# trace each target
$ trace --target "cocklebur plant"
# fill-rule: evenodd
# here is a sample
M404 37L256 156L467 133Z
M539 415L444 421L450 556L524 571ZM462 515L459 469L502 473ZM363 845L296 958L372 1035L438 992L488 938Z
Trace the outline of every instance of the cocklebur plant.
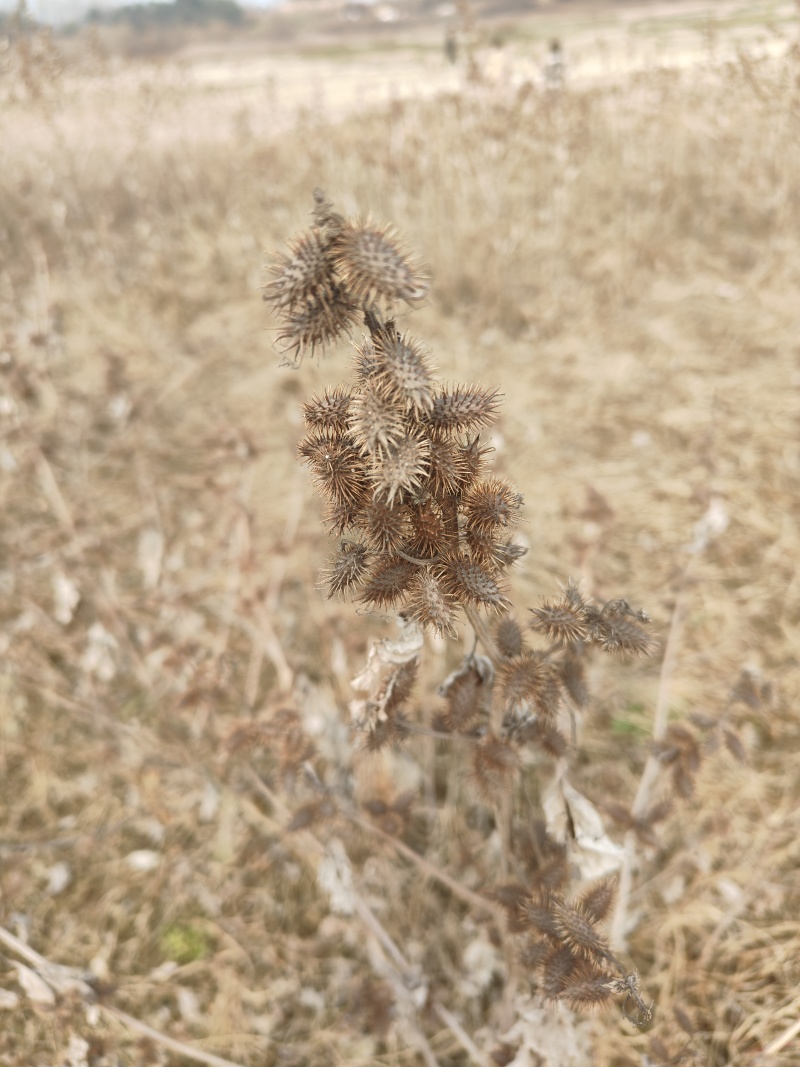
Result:
M428 277L389 228L343 218L317 189L311 225L277 257L263 295L281 322L277 340L292 365L363 326L363 335L355 341L352 379L309 399L303 406L306 434L297 448L325 505L325 522L338 547L321 574L327 596L345 596L365 609L399 614L401 637L374 644L366 669L355 681L354 719L369 752L401 744L413 730L425 729L468 752L467 775L477 797L492 811L503 850L503 882L486 895L506 914L506 930L537 991L546 1001L561 1002L576 1010L591 1010L621 997L623 1014L639 1027L652 1017L635 974L616 957L603 926L613 913L622 849L606 836L598 812L569 782L567 759L580 713L589 703L586 663L593 650L631 656L649 656L654 648L647 615L620 598L598 604L571 580L559 593L531 609L524 627L512 614L507 573L526 551L512 537L523 499L513 484L491 472L481 435L498 417L502 397L496 388L438 382L421 342L398 329L392 309L401 302L412 305L428 293ZM475 632L475 645L437 691L444 705L428 724L419 724L410 708L425 630L454 640L464 616ZM528 789L534 772L541 817L530 825Z

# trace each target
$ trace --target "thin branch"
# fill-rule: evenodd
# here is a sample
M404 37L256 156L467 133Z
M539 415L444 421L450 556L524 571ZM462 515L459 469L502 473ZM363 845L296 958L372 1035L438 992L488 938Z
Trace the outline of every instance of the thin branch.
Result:
M438 881L445 886L456 896L467 904L491 915L498 920L502 920L503 913L497 905L462 885L442 870L397 838L392 836L362 817L340 808L340 812L353 823L386 841L401 855L416 865L426 875Z
M464 604L464 611L475 632L476 636L483 646L486 654L496 668L500 667L503 662L504 658L495 641L485 621L476 607L471 604Z
M764 1055L769 1056L777 1054L785 1048L800 1032L800 1015L787 1029L764 1050Z
M452 1012L440 1004L434 1004L434 1011L458 1040L462 1047L479 1067L492 1067L490 1060L481 1052L466 1032Z
M202 1050L167 1036L118 1008L106 1005L100 1005L106 1015L116 1019L132 1030L146 1037L172 1052L211 1067L241 1067L241 1064Z
M679 577L677 591L664 651L654 714L652 735L653 743L662 740L666 732L668 721L671 687L685 615L685 603L689 579L699 552L690 555ZM633 875L636 859L637 839L635 831L631 829L624 836L624 857L621 865L618 898L610 931L611 943L623 948L625 944L625 928L633 881ZM662 765L651 746L630 811L634 819L641 817L647 809L655 782L658 778Z
M8 949L27 962L56 993L68 990L80 993L87 1002L95 1002L95 993L87 979L86 973L77 969L53 963L27 945L5 928L0 927L0 940ZM212 1067L242 1067L239 1064L172 1038L110 1004L98 1003L99 1008L109 1017L117 1020L133 1030L174 1053Z

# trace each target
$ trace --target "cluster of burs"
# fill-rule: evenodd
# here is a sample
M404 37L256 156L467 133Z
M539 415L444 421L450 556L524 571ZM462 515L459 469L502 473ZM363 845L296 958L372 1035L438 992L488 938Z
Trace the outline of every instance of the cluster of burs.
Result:
M303 405L307 433L298 448L326 502L326 519L340 546L324 574L328 595L347 594L370 610L401 609L405 621L453 637L459 610L465 613L485 651L482 657L471 651L438 690L446 708L431 723L438 734L460 735L471 742L470 777L482 798L496 807L508 842L523 857L528 830L511 819L507 802L522 771L521 751L530 747L555 760L567 751L564 709L586 706L585 653L592 645L609 652L648 653L652 646L646 615L619 598L598 606L572 582L532 611L528 627L549 643L546 649L531 648L519 623L510 614L503 573L525 550L508 536L522 499L510 483L487 472L480 434L498 416L498 391L465 384L446 386L436 380L420 343L398 330L390 309L398 302L412 303L427 294L428 281L388 229L345 219L317 191L311 225L278 259L264 295L281 321L280 342L294 362L363 325L362 338L354 344L354 380L313 397ZM622 994L625 1012L637 1026L651 1018L634 979L614 956L599 926L612 911L616 880L606 878L570 903L563 894L569 880L565 847L544 834L530 850L531 887L498 895L545 997L589 1009ZM370 750L401 742L407 733L406 707L417 671L417 645L400 655L398 650L365 672L368 693L358 725ZM491 631L484 620L484 609L501 616Z
M325 576L329 594L347 593L374 610L401 605L423 626L451 635L458 606L475 605L498 609L506 606L501 571L524 551L508 539L508 528L522 499L507 481L486 475L479 434L497 415L500 399L496 390L460 385L447 388L436 381L422 347L385 316L385 309L400 300L412 302L427 293L427 279L400 247L392 232L344 219L317 193L312 227L295 240L274 269L275 276L264 294L284 322L280 337L285 348L297 357L350 331L359 319L365 324L364 338L355 345L355 373L353 383L326 390L303 405L308 434L298 447L327 503L327 521L341 545Z

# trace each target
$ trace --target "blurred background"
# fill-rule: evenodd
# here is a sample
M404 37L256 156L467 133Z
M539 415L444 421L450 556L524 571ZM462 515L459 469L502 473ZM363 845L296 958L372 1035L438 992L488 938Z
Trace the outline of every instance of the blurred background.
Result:
M494 465L526 498L518 536L529 546L512 582L518 617L573 575L599 598L624 596L651 615L664 649L680 596L681 623L667 680L660 661L598 668L575 777L594 804L631 801L645 759L658 687L668 686L670 716L702 733L702 718L734 717L747 754L706 748L694 791L659 830L636 888L630 952L660 1013L650 1033L637 1034L611 1011L585 1023L592 1062L800 1063L797 1032L800 944L797 681L800 660L798 438L800 371L800 10L785 2L477 2L294 0L258 8L224 0L118 5L39 0L0 13L0 924L53 960L88 969L124 1009L182 1041L240 1064L423 1063L401 1032L356 917L338 913L285 826L304 789L284 774L274 744L252 757L274 800L254 791L246 770L219 759L231 731L291 707L328 769L349 764L349 690L371 640L393 632L389 621L322 598L317 573L332 552L306 472L295 460L303 399L350 375L348 345L293 370L282 365L260 291L271 252L307 225L316 185L344 212L394 223L431 269L433 286L424 308L399 310L400 325L426 344L442 378L500 387L506 399L491 441ZM351 826L346 847L383 922L494 1063L526 1063L513 1040L502 1055L504 958L485 926ZM11 1064L183 1062L77 1003L43 1011L0 964L0 1061ZM449 797L426 812L413 847L479 891L495 876L484 822L460 822ZM465 645L431 643L419 689L420 723L436 711L435 686L457 663ZM440 1064L469 1063L469 1056L433 1014L421 1022Z

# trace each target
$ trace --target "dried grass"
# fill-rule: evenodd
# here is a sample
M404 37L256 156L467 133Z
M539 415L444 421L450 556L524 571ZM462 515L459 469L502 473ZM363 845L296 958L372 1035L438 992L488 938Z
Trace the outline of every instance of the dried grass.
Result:
M669 697L671 717L718 711L747 663L773 682L773 697L748 711L746 766L721 749L703 763L693 797L662 825L630 902L638 922L629 942L659 1013L650 1034L639 1035L607 1013L591 1021L594 1063L637 1064L651 1041L705 1064L798 1063L800 797L798 793L798 451L798 58L796 54L649 73L552 97L510 84L395 104L354 119L281 111L275 136L205 121L201 97L125 86L129 68L97 74L110 119L88 131L69 76L44 66L40 90L5 109L0 144L0 329L3 586L0 693L0 921L51 960L89 969L117 1006L177 1038L241 1064L411 1063L431 1053L440 1064L468 1061L444 1015L421 1015L426 1053L411 1024L385 1017L394 971L379 972L359 914L337 913L281 814L220 751L236 725L296 707L333 783L351 759L347 730L348 680L383 623L323 601L314 583L324 555L318 513L293 458L300 430L299 400L341 378L341 360L280 371L256 296L262 254L304 223L310 189L320 184L347 208L393 219L423 251L434 272L433 298L416 317L443 377L504 383L506 398L496 469L524 492L531 549L515 582L526 604L579 568L599 597L623 587L665 634L694 527L714 500L730 519L694 567ZM314 832L346 837L365 899L403 954L486 1053L509 1025L500 981L505 969L480 916L374 835L337 820ZM633 798L644 761L657 679L652 665L594 679L599 698L583 734L582 786L592 799ZM66 997L50 1012L25 999L7 967L1 986L21 999L1 1012L0 1061L27 1066L64 1060L70 1041L85 1037L89 1064L130 1056L167 1063L166 1054ZM497 863L486 823L457 816L465 782L421 735L416 752L427 777L410 783L425 799L404 842L473 891L491 884ZM275 752L256 750L253 763L291 805L306 798ZM458 657L444 645L419 692ZM166 144L160 133L188 111L194 116ZM692 1035L672 1022L676 1006Z

